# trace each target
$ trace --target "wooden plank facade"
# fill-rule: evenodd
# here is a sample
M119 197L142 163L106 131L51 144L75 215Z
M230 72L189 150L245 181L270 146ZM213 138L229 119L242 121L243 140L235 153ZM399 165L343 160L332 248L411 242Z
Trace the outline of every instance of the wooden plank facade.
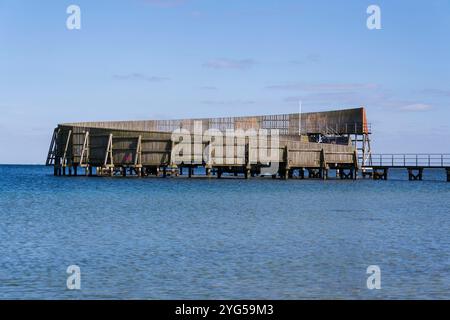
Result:
M46 165L53 165L55 175L127 175L132 174L137 176L179 174L186 167L191 177L193 168L204 167L207 175L215 172L219 178L223 172L243 173L247 177L263 173L263 168L274 167L277 171L271 175L288 178L298 169L300 177L304 177L305 170L310 172L310 177L326 178L329 169L350 170L355 173L358 169L358 157L356 144L349 138L345 144L311 142L310 136L330 133L350 136L366 134L368 129L364 108L305 114L293 114L247 117L202 119L99 122L71 123L58 125L54 132ZM266 128L269 135L255 138L254 133ZM238 130L241 134L234 136L227 136L226 130ZM214 131L222 132L223 136L207 136ZM269 129L277 129L280 134L275 136ZM180 149L189 150L184 154L176 154ZM201 127L200 135L195 130ZM82 167L86 172L79 172Z

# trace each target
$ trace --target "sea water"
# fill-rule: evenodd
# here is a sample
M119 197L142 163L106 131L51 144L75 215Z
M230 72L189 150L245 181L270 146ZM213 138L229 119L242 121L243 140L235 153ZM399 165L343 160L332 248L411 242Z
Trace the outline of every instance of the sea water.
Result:
M0 166L0 299L259 299L375 299L450 298L450 183L445 182L445 171L424 171L425 181L408 182L406 170L392 171L388 181L359 180L355 181L275 180L269 178L229 179L54 177L52 168L41 166ZM67 268L74 264L80 268L80 290L69 290L67 286ZM381 289L369 290L367 268L373 265L380 267Z

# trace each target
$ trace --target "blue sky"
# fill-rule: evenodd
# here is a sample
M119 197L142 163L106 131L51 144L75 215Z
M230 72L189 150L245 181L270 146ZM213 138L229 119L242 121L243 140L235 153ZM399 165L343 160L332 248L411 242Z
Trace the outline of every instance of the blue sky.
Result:
M303 112L366 106L373 131L373 152L450 152L450 0L416 1L353 1L196 0L36 1L0 0L0 163L42 163L45 159L52 130L59 123L75 121L227 116L297 112L297 100L302 100ZM67 30L66 25L66 7L76 3L81 9L81 30ZM371 3L381 7L382 30L370 30L366 28L367 8Z

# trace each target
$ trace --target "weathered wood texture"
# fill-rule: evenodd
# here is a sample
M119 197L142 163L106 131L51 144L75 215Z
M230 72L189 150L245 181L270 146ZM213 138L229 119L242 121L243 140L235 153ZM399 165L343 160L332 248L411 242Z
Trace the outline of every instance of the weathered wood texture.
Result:
M148 131L171 132L176 129L181 128L194 132L194 123L201 123L202 130L215 129L223 130L230 129L234 130L239 129L247 130L250 129L278 129L281 134L303 134L326 133L353 134L364 134L370 132L370 126L367 122L366 117L366 113L364 108L351 109L332 111L308 113L302 113L238 117L195 119L161 120L121 121L109 121L89 122L69 123L64 125L69 126L113 129L117 130L140 131Z
M330 167L337 167L340 165L352 165L356 166L356 159L355 148L352 146L313 143L297 142L292 141L288 143L288 157L287 162L289 167L294 168L307 168Z
M188 134L174 138L171 133L116 130L61 125L57 129L57 143L55 165L70 166L86 165L95 167L108 166L153 166L157 167L172 165L206 165L210 167L225 166L245 166L266 165L276 162L283 164L288 167L302 167L319 168L343 164L347 165L355 164L355 150L351 145L347 146L306 142L301 136L295 135L270 136L262 137L247 136L229 137L212 137L206 138ZM182 149L182 157L176 158L175 153ZM194 141L201 143L194 146Z

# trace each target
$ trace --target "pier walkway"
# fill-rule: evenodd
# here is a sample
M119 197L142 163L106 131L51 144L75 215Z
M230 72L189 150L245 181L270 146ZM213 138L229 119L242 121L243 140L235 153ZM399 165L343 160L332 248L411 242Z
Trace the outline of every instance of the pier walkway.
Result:
M423 175L424 169L446 169L447 181L450 181L450 154L372 154L368 165L361 167L363 177L371 177L375 180L387 180L389 169L406 169L408 173L408 177L410 181L423 180Z

